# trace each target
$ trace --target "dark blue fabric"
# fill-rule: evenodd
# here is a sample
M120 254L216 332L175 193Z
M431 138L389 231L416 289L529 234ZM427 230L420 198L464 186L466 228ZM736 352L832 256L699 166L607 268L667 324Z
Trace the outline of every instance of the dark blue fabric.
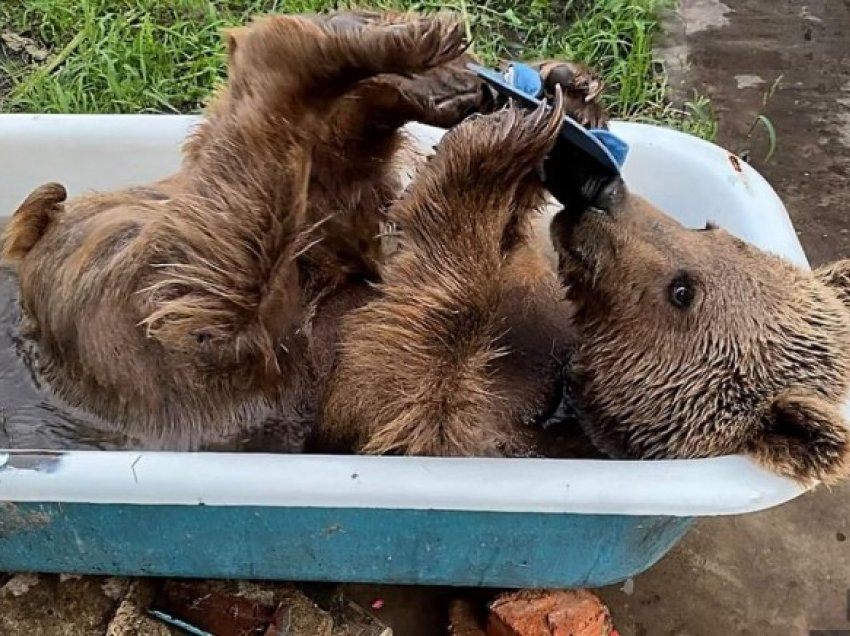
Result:
M592 129L588 132L592 135L605 146L621 169L629 152L629 145L623 140L609 131L601 129Z
M543 92L543 82L538 72L527 65L520 62L512 62L504 76L507 83L523 93L535 98L540 97ZM628 144L623 140L609 131L601 129L582 130L584 133L595 137L609 152L616 163L621 169L629 152Z

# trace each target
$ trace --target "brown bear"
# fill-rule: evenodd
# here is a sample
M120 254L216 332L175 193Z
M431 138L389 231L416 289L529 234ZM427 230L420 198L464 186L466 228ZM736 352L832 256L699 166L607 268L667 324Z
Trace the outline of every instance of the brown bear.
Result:
M228 33L229 83L208 108L204 122L186 145L183 166L177 175L148 186L66 200L65 188L51 183L36 189L18 209L4 235L4 260L18 267L22 316L19 331L22 352L41 384L49 387L78 422L79 409L94 416L96 426L125 433L144 448L218 448L234 439L267 450L300 450L315 418L334 356L338 317L373 293L370 284L380 280L381 234L386 209L401 189L397 164L405 142L399 127L410 120L448 127L474 112L496 109L500 103L467 68L463 28L455 19L348 10L323 16L272 16ZM560 82L571 88L576 112L600 121L600 108L586 93L599 88L599 80L573 65L546 63L547 91Z
M533 426L574 413L597 445L613 456L657 458L750 453L774 470L802 481L833 480L847 472L848 432L838 408L848 389L850 321L845 263L810 275L712 228L688 231L615 182L582 207L562 211L551 226L560 266L554 271L539 246L533 221L545 198L536 171L554 143L567 103L557 86L552 109L529 113L511 109L469 118L449 133L400 198L393 163L402 143L397 127L406 119L434 120L436 107L398 75L430 72L461 58L463 30L448 18L273 17L230 35L230 87L212 107L177 176L148 188L65 201L63 189L50 185L35 192L10 223L4 248L7 259L20 263L22 330L38 354L39 372L63 398L131 431L191 447L255 423L276 433L275 450L297 450L317 419L316 444L364 452L487 455L538 452ZM400 249L384 259L377 236L384 219L402 229Z
M19 331L35 362L35 373L62 401L85 410L156 448L196 448L257 426L268 433L272 450L298 450L315 417L323 378L329 374L336 319L370 293L368 282L376 278L380 253L379 228L387 206L400 190L392 158L403 140L397 129L411 117L440 124L439 104L416 91L417 84L405 77L439 68L464 53L463 27L445 15L427 19L396 15L334 14L327 16L272 16L228 33L229 85L211 104L204 122L187 145L182 169L176 175L151 186L110 193L86 195L67 202L64 187L52 183L35 190L15 214L5 231L4 258L18 267L22 318Z
M685 228L615 181L594 206L578 212L562 211L554 220L550 233L559 258L559 270L572 304L579 342L571 358L568 381L582 411L585 428L596 446L612 456L650 458L703 457L748 452L773 471L805 481L834 481L850 471L850 431L843 414L850 382L850 263L847 259L809 273L753 247L710 223L698 231Z
M468 121L449 132L407 193L388 213L405 229L402 250L384 266L377 296L343 318L340 352L326 396L320 433L325 443L355 446L360 452L453 455L494 455L544 451L535 429L522 424L552 425L565 418L579 423L599 450L619 458L694 458L748 452L770 469L803 482L834 481L850 471L850 431L841 412L850 382L850 260L808 273L749 245L710 224L700 230L687 229L614 180L581 207L560 211L550 227L563 289L551 281L533 218L541 196L535 172L553 143L558 128L541 113L507 112Z

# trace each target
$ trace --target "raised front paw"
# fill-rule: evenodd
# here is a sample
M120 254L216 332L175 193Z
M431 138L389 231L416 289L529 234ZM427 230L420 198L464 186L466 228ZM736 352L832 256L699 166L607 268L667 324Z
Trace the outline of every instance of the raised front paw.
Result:
M406 75L386 74L378 76L363 85L357 95L362 98L364 107L368 107L373 115L371 119L377 126L401 125L411 120L437 127L450 128L458 124L471 115L482 112L484 95L480 79L467 68L467 64L475 61L473 57L465 53L451 61L418 74Z
M412 14L378 13L350 11L323 15L275 15L255 20L249 26L228 31L228 45L231 81L239 88L253 84L272 91L301 96L316 101L336 98L365 80L381 74L409 75L424 72L453 60L466 50L465 33L462 23L452 15L444 13L427 16Z
M348 11L327 15L324 27L343 41L357 42L366 52L365 58L374 60L372 69L373 73L407 74L423 73L456 59L466 50L465 31L459 18L449 13L440 13L429 15L410 13L355 11Z
M600 128L607 124L608 116L600 101L605 85L599 74L592 69L578 62L550 60L536 63L532 65L540 73L546 95L552 97L556 87L560 86L564 94L566 113L588 128Z
M446 169L460 179L471 179L473 183L490 177L507 186L512 181L516 182L540 166L554 144L560 131L564 114L564 99L560 88L556 87L553 101L549 104L544 104L532 111L521 108L508 108L492 114L471 118L449 132L442 140L435 159L439 163L445 163Z
M351 10L314 17L332 31L341 33L366 29L375 29L381 32L393 32L408 39L408 45L401 47L395 63L400 63L406 56L418 58L405 69L385 70L356 89L356 95L362 106L373 113L372 122L376 127L393 128L408 121L413 121L449 129L474 113L483 112L485 97L481 80L466 67L477 59L465 52L466 44L462 24L449 14L426 16L410 13Z
M585 65L577 62L554 60L543 60L525 64L539 74L542 87L542 95L537 95L551 100L554 96L556 88L560 87L564 97L565 113L587 128L603 128L607 126L608 114L600 101L605 85L599 74ZM504 106L509 99L489 87L485 87L482 91L484 96L481 107L481 112L491 112ZM510 63L504 63L501 68L505 73L509 72Z

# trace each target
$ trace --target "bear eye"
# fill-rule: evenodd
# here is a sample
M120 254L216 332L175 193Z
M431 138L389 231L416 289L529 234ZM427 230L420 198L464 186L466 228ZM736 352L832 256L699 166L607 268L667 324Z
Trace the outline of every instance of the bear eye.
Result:
M689 308L693 301L695 296L695 285L689 276L683 273L676 276L671 283L669 287L668 294L669 302L674 306L680 309L685 309Z

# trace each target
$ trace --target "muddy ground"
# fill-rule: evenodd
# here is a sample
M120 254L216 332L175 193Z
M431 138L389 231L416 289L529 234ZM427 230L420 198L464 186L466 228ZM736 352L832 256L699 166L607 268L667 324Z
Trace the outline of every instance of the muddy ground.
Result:
M850 256L850 204L850 36L850 0L783 0L741 0L724 5L716 0L684 0L683 23L689 65L687 82L711 96L720 122L719 143L737 151L752 145L753 164L763 173L779 193L788 208L813 266ZM778 132L778 148L773 160L764 164L764 135L748 144L746 133L759 113L772 120ZM778 79L778 87L764 105L765 95Z

